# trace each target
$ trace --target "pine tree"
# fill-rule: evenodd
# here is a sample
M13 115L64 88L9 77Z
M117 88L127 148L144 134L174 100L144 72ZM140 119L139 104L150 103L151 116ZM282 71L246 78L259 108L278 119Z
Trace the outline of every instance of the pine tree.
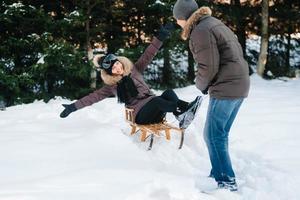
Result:
M3 2L1 5L0 24L1 22L0 45L0 70L1 78L0 80L1 94L8 106L23 102L30 102L34 100L34 87L35 87L32 75L29 72L31 65L35 63L38 59L41 46L39 42L39 35L45 28L48 24L49 20L42 10L31 6L20 3L14 3L10 4Z
M295 51L300 45L297 39L292 39L292 34L299 32L300 28L300 11L299 13L300 5L300 1L284 0L275 0L273 5L270 8L270 18L273 18L270 22L270 35L273 35L274 40L270 41L270 45L267 65L266 68L267 70L272 72L275 77L282 76L295 76L295 70L297 66L290 63L291 58L291 51Z

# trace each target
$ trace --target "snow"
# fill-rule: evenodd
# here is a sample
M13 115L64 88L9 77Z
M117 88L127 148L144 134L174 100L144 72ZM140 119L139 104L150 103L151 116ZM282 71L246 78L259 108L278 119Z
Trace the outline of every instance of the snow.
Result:
M9 69L13 69L13 68L15 64L13 60L14 59L7 59L1 58L0 60L4 65L5 67Z
M40 37L39 35L35 33L30 33L32 34L27 35L27 37L33 39L33 40L37 40L41 38Z
M69 23L72 23L72 20L67 18L65 18L63 19Z
M5 3L1 4L6 7L7 7L9 8L2 13L5 15L13 15L15 11L17 11L23 14L27 11L22 8L26 7L21 3L14 3L10 5L6 5ZM33 6L30 6L30 8L35 9Z
M68 16L64 18L65 21L69 23L73 23L75 19L76 20L79 16L80 18L80 12L76 10L72 11L71 14L70 12Z
M37 64L45 64L44 57L45 59L46 55L39 55L40 57L38 61L37 60Z
M80 13L76 10L72 12L68 15L71 16L76 16L76 17L80 16Z
M165 5L165 3L161 2L163 1L157 0L155 2L155 4Z
M118 104L116 98L110 98L74 113L64 120L58 117L63 108L61 104L71 102L65 99L57 98L47 103L41 101L10 107L5 111L0 111L0 200L14 200L18 199L35 200L64 200L68 199L77 200L97 200L101 199L110 200L177 200L256 199L269 199L276 200L285 199L294 200L299 199L300 193L297 189L300 185L300 157L299 153L300 137L299 125L300 101L300 79L266 81L256 76L251 76L251 90L249 96L245 101L232 128L230 136L230 151L239 186L239 191L235 193L221 190L209 195L199 192L204 189L215 186L214 180L207 178L210 168L210 164L206 147L202 137L202 131L209 99L205 99L199 113L194 122L187 131L183 149L178 150L179 136L176 132L172 133L171 141L166 141L163 137L155 139L152 151L146 151L149 141L141 144L138 134L129 136L130 129L123 116L123 106ZM185 100L190 101L201 93L193 86L174 90ZM176 123L174 117L168 114L168 121ZM157 95L162 92L156 91Z
M20 8L25 6L21 3L14 3L10 5L7 7L14 8Z

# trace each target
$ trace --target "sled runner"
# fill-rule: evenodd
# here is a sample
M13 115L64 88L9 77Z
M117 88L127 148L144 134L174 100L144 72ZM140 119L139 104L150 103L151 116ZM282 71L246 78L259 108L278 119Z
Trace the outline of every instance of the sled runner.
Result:
M141 133L141 141L144 142L149 136L150 138L150 143L148 149L149 150L151 150L153 144L153 140L154 136L159 136L163 133L164 133L167 140L171 139L170 131L173 130L177 131L181 133L181 139L179 147L179 149L181 149L183 144L184 136L184 129L179 128L167 123L166 119L159 123L146 125L136 124L133 120L133 109L125 108L125 113L126 121L130 124L131 128L131 132L130 135L132 135L138 132L139 130Z

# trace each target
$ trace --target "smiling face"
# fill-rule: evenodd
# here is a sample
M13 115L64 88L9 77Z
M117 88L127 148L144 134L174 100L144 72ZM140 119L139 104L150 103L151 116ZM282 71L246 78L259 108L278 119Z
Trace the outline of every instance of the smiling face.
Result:
M115 75L123 75L124 73L124 68L121 62L120 61L116 61L112 67L112 74Z

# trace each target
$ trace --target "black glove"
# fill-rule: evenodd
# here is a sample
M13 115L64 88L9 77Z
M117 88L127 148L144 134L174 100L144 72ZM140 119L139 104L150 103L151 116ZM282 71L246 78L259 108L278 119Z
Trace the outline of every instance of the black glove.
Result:
M171 33L174 29L174 27L173 23L170 22L168 23L164 26L162 26L158 32L157 38L161 41L163 42L165 40L170 37Z
M203 93L201 94L207 95L208 93L209 88L208 86L205 90L201 91Z
M65 109L61 112L60 117L63 118L67 117L69 114L77 110L77 108L76 108L74 103L70 104L62 104L62 105Z

